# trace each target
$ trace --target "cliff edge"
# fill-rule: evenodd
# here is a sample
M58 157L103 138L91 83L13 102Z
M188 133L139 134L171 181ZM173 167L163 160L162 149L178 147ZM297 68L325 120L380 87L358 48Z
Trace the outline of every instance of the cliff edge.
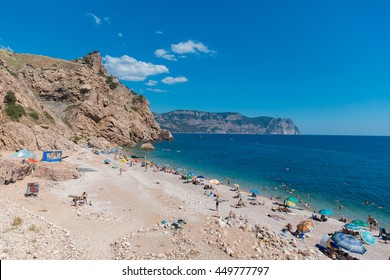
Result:
M29 149L33 150L56 149L74 149L76 144L85 142L132 146L139 142L173 138L169 131L161 129L154 119L146 98L133 92L125 86L115 77L109 75L103 65L100 53L96 51L92 52L81 58L70 61L29 54L17 54L0 48L0 149Z

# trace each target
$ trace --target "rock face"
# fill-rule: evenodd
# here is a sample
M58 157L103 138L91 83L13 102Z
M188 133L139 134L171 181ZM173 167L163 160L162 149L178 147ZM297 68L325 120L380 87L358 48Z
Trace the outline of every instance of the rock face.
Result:
M0 49L0 149L74 149L79 138L84 138L88 142L89 138L102 138L113 144L131 146L142 141L150 141L160 139L172 139L172 134L161 129L155 121L151 112L146 98L133 92L119 82L117 78L109 76L103 65L99 52L94 52L73 61L69 61L41 56L25 54L18 54ZM13 105L20 107L25 111L16 117L9 113L10 104L6 97L11 92L14 96Z
M254 118L250 118L238 113L216 113L196 111L177 110L168 113L160 114L154 113L154 117L161 127L177 133L199 133L242 134L284 134L295 135L300 134L298 127L294 124L292 120L288 118L258 117Z
M33 165L32 165L25 161L15 160L9 159L5 160L0 158L0 184L8 185L8 184L16 182L16 180L21 180L25 177L30 175L33 170Z

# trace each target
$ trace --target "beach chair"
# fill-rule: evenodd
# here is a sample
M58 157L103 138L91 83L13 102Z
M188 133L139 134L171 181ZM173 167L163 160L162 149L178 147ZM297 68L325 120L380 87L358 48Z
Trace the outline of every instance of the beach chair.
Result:
M36 197L38 195L39 189L39 183L28 183L27 185L27 189L25 194L23 194L27 197L31 196Z
M390 233L387 233L385 229L385 228L380 227L379 238L383 239L384 240L390 240Z

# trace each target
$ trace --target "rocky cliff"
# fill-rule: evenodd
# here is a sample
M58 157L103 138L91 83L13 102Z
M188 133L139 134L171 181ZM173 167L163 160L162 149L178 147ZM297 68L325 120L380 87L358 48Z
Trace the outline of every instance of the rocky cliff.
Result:
M155 121L151 112L146 98L133 92L123 85L114 77L109 75L103 65L99 52L93 52L81 58L70 61L41 56L26 54L17 54L0 48L0 149L75 149L75 143L85 142L98 143L102 142L117 145L127 145L131 146L139 142L161 139L168 139L172 137L169 132L161 129Z
M288 118L258 117L254 118L250 118L238 113L214 113L197 111L177 110L168 113L160 114L154 113L154 117L161 127L177 133L195 133L248 134L286 134L295 135L300 134L298 127L294 124L292 120Z

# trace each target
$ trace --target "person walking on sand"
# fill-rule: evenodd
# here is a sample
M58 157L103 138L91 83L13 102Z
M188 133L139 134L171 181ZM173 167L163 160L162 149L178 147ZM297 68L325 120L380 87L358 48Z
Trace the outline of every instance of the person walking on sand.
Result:
M122 167L119 169L119 175L122 175L123 170Z
M216 198L216 211L219 211L218 207L220 202L220 199L218 195Z

